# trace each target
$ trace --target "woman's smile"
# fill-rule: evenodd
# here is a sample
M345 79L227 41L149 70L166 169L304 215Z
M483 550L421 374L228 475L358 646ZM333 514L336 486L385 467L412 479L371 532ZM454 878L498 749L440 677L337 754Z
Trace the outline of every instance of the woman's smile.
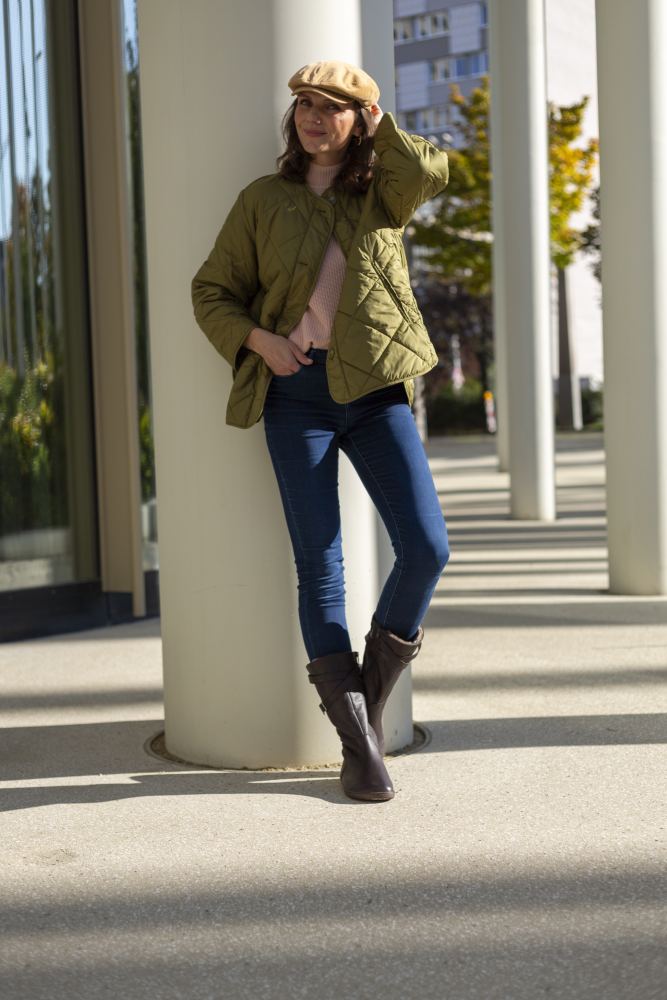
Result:
M357 122L357 111L352 100L341 103L321 94L313 92L302 92L297 99L294 115L294 122L304 150L322 166L340 161L351 138Z

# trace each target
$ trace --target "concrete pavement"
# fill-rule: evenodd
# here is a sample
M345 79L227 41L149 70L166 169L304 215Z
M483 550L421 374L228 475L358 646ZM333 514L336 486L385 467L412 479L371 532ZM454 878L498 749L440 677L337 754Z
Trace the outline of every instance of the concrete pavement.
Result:
M0 997L15 1000L267 998L450 998L454 1000L664 1000L667 980L665 745L667 738L667 600L610 596L607 591L602 441L598 434L558 440L558 519L552 526L508 519L507 476L496 472L492 440L434 438L427 447L450 531L452 555L426 619L424 646L413 670L414 718L426 729L427 743L417 751L387 760L398 794L389 804L354 803L342 796L336 770L243 772L194 768L157 759L144 746L161 729L160 640L157 620L0 646L2 835Z

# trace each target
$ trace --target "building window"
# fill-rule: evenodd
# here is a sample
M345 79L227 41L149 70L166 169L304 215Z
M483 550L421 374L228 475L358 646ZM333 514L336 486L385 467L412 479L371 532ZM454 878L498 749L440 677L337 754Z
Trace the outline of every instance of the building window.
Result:
M479 75L488 71L488 52L484 50L476 53L472 56L472 75Z
M467 77L480 75L488 71L488 58L486 50L474 53L471 53L457 57L453 61L453 77Z
M430 107L420 110L418 117L418 126L419 130L423 130L433 128L435 119L434 108Z
M417 118L418 124L417 126L420 131L445 127L449 122L449 109L447 105L443 105L425 108L420 111Z
M447 10L435 13L421 16L416 19L416 38L429 38L447 33L449 29L448 14Z
M414 36L413 33L413 25L411 17L394 20L394 39L395 43L398 43L412 40Z
M450 79L451 75L451 62L449 58L440 58L435 60L430 61L429 67L430 73L430 78L431 82L441 82Z
M399 117L399 127L412 131L421 132L446 127L451 121L451 108L447 105L438 105L402 113Z
M394 20L394 42L399 43L419 39L425 39L446 34L449 30L449 15L447 10L412 18L402 18Z
M423 38L430 37L430 16L428 15L416 18L416 31L415 33L417 38Z
M488 17L487 2L480 2L479 6L480 8L480 26L488 26Z

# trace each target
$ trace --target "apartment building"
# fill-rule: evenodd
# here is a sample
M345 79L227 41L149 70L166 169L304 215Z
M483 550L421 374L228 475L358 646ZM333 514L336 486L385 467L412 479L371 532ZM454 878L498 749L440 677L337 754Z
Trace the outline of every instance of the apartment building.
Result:
M394 27L397 113L400 126L418 134L449 133L451 143L456 144L456 109L449 101L450 85L455 82L466 97L480 82L482 75L488 72L487 17L487 3L482 0L394 0Z

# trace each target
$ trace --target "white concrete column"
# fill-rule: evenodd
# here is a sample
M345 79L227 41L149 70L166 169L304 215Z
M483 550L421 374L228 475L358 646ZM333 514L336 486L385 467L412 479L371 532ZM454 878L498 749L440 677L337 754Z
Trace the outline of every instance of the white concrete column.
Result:
M610 590L617 594L667 595L667 282L667 120L667 8L663 0L605 0L596 4L597 61L600 139L600 167L604 368L604 401ZM618 53L622 53L622 73L619 69Z
M396 98L392 4L382 0L363 0L360 4L361 24L361 65L377 82L381 90L380 105L382 109L396 115ZM413 737L412 700L412 669L409 665L401 674L383 713L383 726L387 750L409 745ZM383 585L394 564L395 556L388 533L382 520L373 507L377 547L377 583L376 604Z
M506 305L505 295L506 283L504 272L504 249L501 235L504 231L504 204L502 178L503 162L502 144L503 134L500 116L500 101L494 98L494 78L490 78L491 96L489 114L489 129L492 147L491 206L492 227L494 238L492 245L492 268L495 392L495 405L497 422L496 443L498 462L498 471L508 472L510 467L509 450L510 445L509 424L507 358ZM491 67L501 67L500 34L491 23L488 30L489 62Z
M507 401L504 410L508 426L512 517L552 521L555 517L554 444L554 415L551 365L547 113L543 0L491 0L489 8L491 96L492 108L491 158L494 175L493 198L502 200L501 211L494 211L495 247L494 262L502 255L501 267L494 274L494 294L499 280L504 284L497 297L497 309L501 310L498 333L505 338L506 354L500 358L506 369Z
M251 5L243 0L139 0L138 13L158 512L167 748L191 761L236 767L308 765L340 759L340 742L329 720L319 711L316 690L307 680L307 656L299 628L296 570L277 485L265 443L263 421L244 431L224 424L232 373L196 326L188 290L192 275L204 260L238 191L255 177L276 170L280 119L292 100L286 81L297 67L315 59L338 58L360 62L361 34L358 0L256 0ZM374 507L345 456L340 454L340 486L348 618L353 648L360 650L378 595ZM387 749L399 747L405 725Z

